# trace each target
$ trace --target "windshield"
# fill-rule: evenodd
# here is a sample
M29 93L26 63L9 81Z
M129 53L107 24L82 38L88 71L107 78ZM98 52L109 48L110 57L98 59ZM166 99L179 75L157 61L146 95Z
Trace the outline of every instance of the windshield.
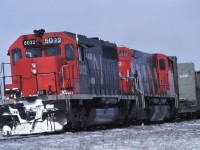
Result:
M45 56L59 56L61 52L60 47L58 46L52 46L50 47L45 47Z
M12 52L13 65L16 66L16 62L17 60L22 58L21 53L21 49L13 49Z
M26 57L28 58L41 57L42 56L42 52L41 48L30 48L26 49Z

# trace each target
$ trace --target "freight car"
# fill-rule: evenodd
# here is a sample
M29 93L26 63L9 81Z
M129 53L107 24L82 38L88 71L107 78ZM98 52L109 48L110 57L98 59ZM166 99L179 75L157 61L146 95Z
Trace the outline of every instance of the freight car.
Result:
M195 71L195 67L193 63L179 63L178 66L178 74L179 92L179 105L178 114L180 118L191 119L189 118L199 117L200 103L200 73L199 71Z
M89 38L85 36L68 32L57 32L47 33L43 29L39 30L34 30L34 34L24 35L20 36L10 47L8 53L10 57L11 76L7 76L3 73L4 92L5 100L1 101L0 118L0 122L3 126L3 135L15 135L30 134L61 131L65 129L76 129L109 124L121 124L130 123L134 121L160 121L173 119L177 116L178 98L177 91L178 87L177 80L177 66L176 57L169 57L162 54L150 54L127 48L123 46L116 47L118 45L96 38ZM5 78L11 77L12 84L5 84ZM3 69L5 65L3 62Z

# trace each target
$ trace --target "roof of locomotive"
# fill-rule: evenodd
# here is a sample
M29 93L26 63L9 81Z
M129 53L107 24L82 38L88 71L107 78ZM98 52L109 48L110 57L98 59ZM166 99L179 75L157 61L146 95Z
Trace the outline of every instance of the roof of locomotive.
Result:
M157 54L162 55L163 55L167 57L168 57L170 56L160 53L150 53L139 50L133 49L123 45L119 45L121 46L118 46L118 48L123 49L123 48L127 50L132 51L132 57L134 57L136 55L144 55L148 56L149 54L149 56L154 55L159 55Z
M103 44L101 45L105 45L111 47L115 47L116 49L117 45L114 43L112 43L108 41L105 41L97 37L88 37L84 35L78 34L77 34L70 32L65 31L64 33L68 35L70 37L75 40L77 40L78 37L78 40L79 44L88 44L88 46L92 46L95 44L93 43L100 42Z
M161 53L149 53L134 49L131 49L125 46L118 46L114 43L113 43L106 41L103 40L97 37L88 37L84 35L74 33L66 31L61 31L59 32L46 32L43 34L45 37L52 36L67 36L73 39L73 40L77 40L78 38L78 44L82 46L84 46L84 44L88 47L92 47L97 43L102 43L100 44L105 45L113 48L122 47L128 48L129 50L133 51L133 56L135 52L136 53L142 53L148 55L154 55L159 54ZM15 45L15 43L19 41L19 40L32 38L36 38L35 35L37 34L32 33L34 34L27 34L21 35L15 42L14 41L10 47L13 47L11 46ZM162 55L164 55L164 54L160 54ZM167 56L166 54L165 56Z
M68 37L67 36L73 39L73 40L77 40L78 38L78 44L85 44L90 47L90 46L94 46L97 42L102 43L100 44L115 48L118 46L114 43L110 43L112 42L105 41L97 37L88 37L84 35L74 33L65 31L60 31L62 32L45 32L41 35L46 37L55 36L60 36L64 37L64 36ZM32 33L34 34L26 34L22 35L18 38L17 39L15 42L13 42L11 46L13 45L20 40L32 39L36 38L36 34Z

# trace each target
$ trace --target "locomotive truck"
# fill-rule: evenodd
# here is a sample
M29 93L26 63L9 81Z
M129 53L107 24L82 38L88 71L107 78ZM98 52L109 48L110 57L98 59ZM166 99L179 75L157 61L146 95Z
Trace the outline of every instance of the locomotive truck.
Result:
M177 62L176 57L171 57L161 54L149 54L123 46L117 46L116 44L96 38L90 38L79 34L67 32L55 32L45 33L45 30L34 30L34 34L22 35L9 47L8 54L10 60L11 76L3 75L4 95L5 99L1 101L0 110L0 123L3 127L2 131L4 135L17 135L56 132L72 129L81 129L89 127L105 125L121 125L138 121L158 121L171 120L177 117L178 101L178 85ZM11 78L11 84L4 83L6 78ZM2 65L4 71L5 62Z

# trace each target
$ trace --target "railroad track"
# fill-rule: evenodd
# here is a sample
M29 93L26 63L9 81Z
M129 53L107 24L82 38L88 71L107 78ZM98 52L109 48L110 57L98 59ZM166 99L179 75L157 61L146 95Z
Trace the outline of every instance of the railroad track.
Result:
M30 135L18 136L14 136L4 137L0 139L0 143L2 141L7 141L8 139L8 141L11 140L25 139L34 137L38 137L42 135L40 134L36 135Z
M14 140L27 139L35 137L44 136L46 136L58 134L62 134L66 132L73 132L71 133L80 132L85 132L98 131L108 129L121 128L125 128L131 126L138 126L143 125L147 126L157 124L169 123L173 123L178 122L176 123L182 122L187 120L185 119L176 119L176 120L169 122L163 122L151 123L153 122L149 123L141 123L143 122L132 124L120 126L100 126L99 128L99 126L95 128L94 126L94 128L90 128L79 130L66 130L62 132L46 133L39 134L27 135L23 135L7 136L6 138L6 136L2 138L0 138L0 142ZM190 120L192 120L191 118ZM193 120L195 120L194 118Z
M11 136L13 135L9 136L3 136L2 132L1 135L4 137L0 138L0 142L3 141L11 140L26 139L35 137L44 136L54 135L53 134L55 135L56 134L61 134L64 132L56 132L52 133L44 133L34 134L30 135L32 134L28 135L17 135Z

